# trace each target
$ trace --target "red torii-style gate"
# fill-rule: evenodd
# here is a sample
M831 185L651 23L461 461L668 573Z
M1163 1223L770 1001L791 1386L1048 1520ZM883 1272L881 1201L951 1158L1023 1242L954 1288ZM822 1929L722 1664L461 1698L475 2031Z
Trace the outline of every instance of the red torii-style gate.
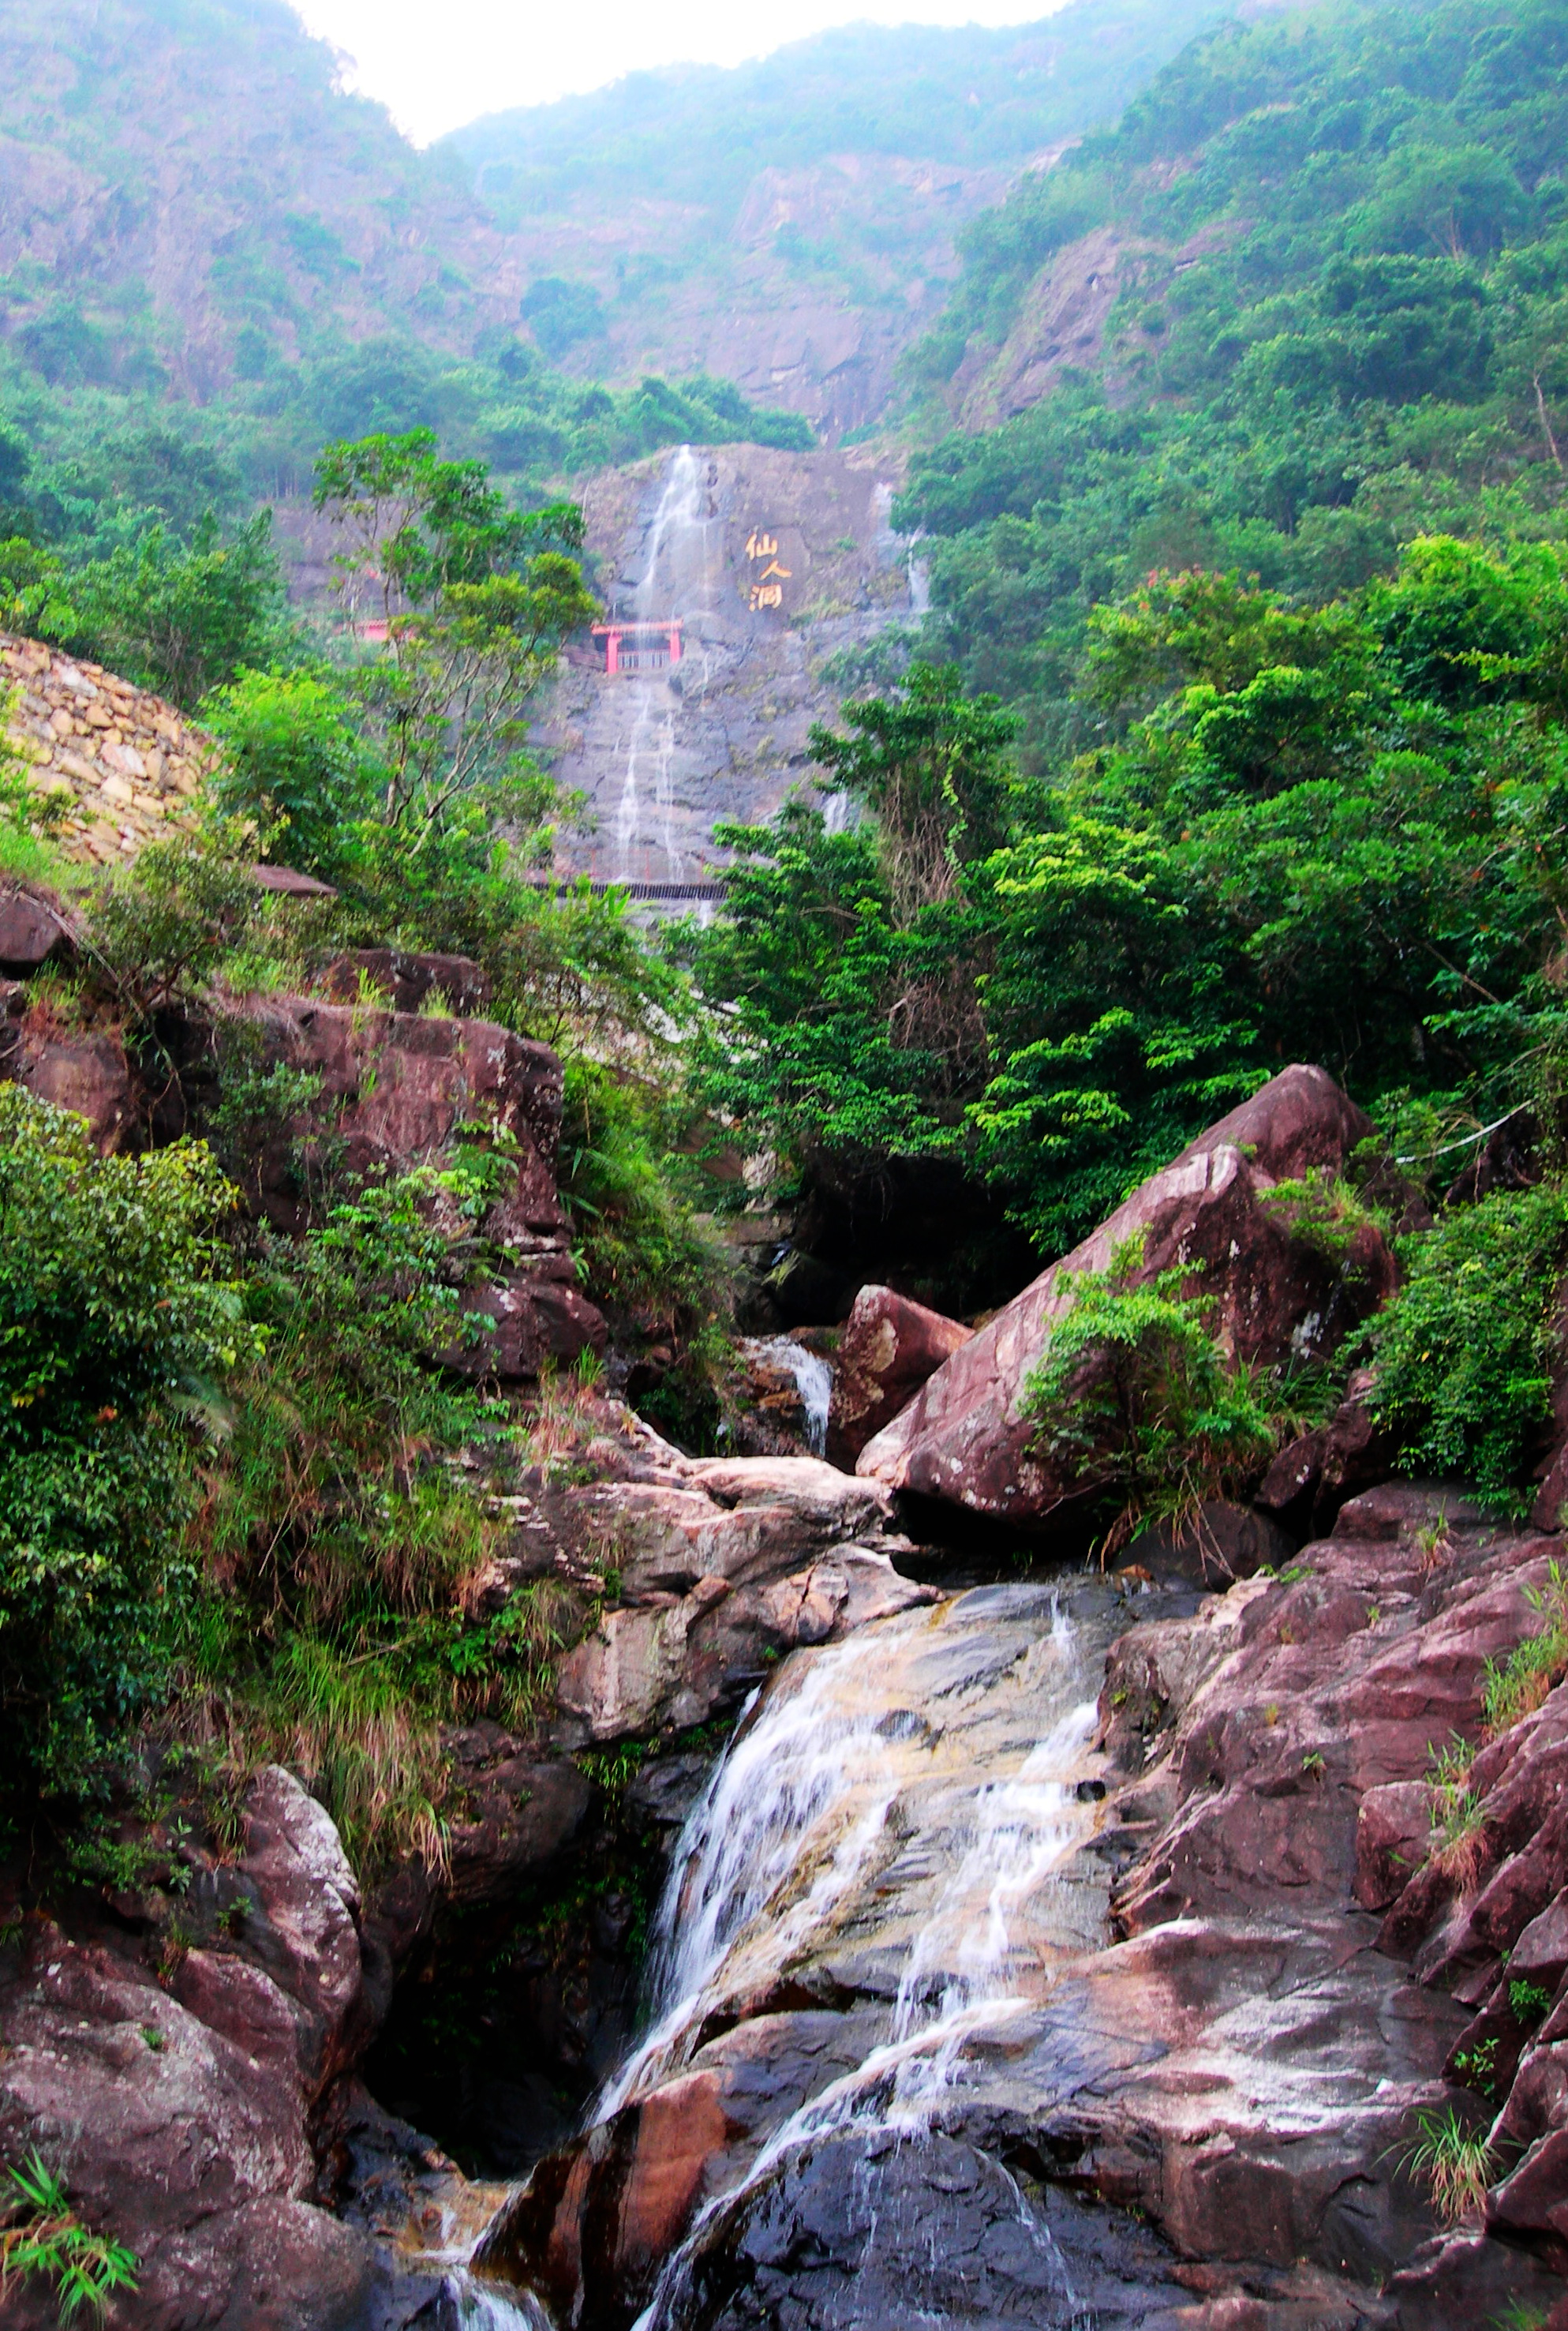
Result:
M606 674L613 676L624 672L667 668L679 664L682 658L681 618L644 621L615 620L592 625L592 636L604 641Z

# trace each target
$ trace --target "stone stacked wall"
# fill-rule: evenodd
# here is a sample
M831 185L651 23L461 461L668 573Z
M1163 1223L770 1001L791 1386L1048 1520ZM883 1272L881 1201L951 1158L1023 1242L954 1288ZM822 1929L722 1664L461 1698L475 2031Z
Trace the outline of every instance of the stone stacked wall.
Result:
M9 697L5 717L11 744L31 766L38 789L71 796L57 838L68 857L107 865L127 858L185 818L219 756L212 741L166 702L93 664L74 660L42 642L0 633L0 696Z

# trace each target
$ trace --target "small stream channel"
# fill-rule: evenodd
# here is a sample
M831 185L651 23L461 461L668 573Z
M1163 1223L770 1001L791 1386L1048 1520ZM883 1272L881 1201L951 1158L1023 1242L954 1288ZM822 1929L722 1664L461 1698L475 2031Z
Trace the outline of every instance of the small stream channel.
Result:
M1058 2331L1138 2317L1097 2307L1082 2270L1083 2237L1054 2223L976 2133L1050 2077L1039 2060L1044 2007L1058 1974L1104 1944L1107 1873L1094 1848L1104 1784L1091 1739L1106 1650L1127 1613L1101 1581L1081 1576L1052 1584L988 1584L790 1659L750 1708L688 1818L672 1856L648 1963L643 2030L587 2115L589 2131L693 2069L730 2081L747 2126L652 2287L636 2331L695 2331L711 2325L1033 2324ZM526 2203L503 2208L453 2291L463 2323L504 2331L549 2323L506 2231ZM765 2298L784 2254L809 2257L822 2254L776 2306ZM588 2331L601 2319L587 2290L576 2321ZM973 2288L977 2241L990 2298Z

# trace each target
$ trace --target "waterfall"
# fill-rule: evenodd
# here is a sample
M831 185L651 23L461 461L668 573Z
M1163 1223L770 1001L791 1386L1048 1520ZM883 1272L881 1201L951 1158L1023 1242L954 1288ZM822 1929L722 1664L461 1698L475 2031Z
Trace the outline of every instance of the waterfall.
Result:
M682 1831L655 1923L649 1987L652 2028L600 2098L594 2117L600 2120L679 2066L721 1978L726 1992L752 1984L751 1962L775 1970L826 1935L880 1850L893 1799L933 1753L922 1718L868 1685L865 1638L801 1655L745 1721ZM809 2105L769 2145L772 2158L803 2134L874 2105L879 2118L920 2117L949 2080L967 2031L1012 2006L1013 1915L1093 1824L1075 1789L1097 1715L1095 1699L1075 1695L1086 1679L1073 1625L1058 1604L1051 1613L1050 1727L1004 1776L974 1783L962 1818L963 1848L931 1900L901 1972L889 2040L853 2073ZM897 1621L879 1633L904 1639L927 1621Z
M441 2331L554 2331L550 2317L541 2301L521 2287L501 2286L462 2269L445 2277L436 2305L435 2319Z
M812 1454L821 1456L825 1452L832 1384L832 1369L828 1362L791 1337L778 1337L757 1340L742 1347L759 1360L786 1371L794 1378L804 1413L806 1446Z
M624 772L615 822L616 871L621 879L632 879L637 873L636 852L647 805L657 816L658 842L670 880L680 880L686 862L675 842L673 773L676 699L668 672L638 673L620 684L631 697ZM651 525L643 566L632 595L632 615L642 623L687 612L689 601L702 602L707 587L708 545L701 466L691 447L683 445L672 460ZM651 767L651 804L643 781Z
M1078 1786L1096 1720L1092 1666L1065 1611L1052 1603L1049 1636L1025 1656L1044 1729L1003 1772L966 1775L962 1755L943 1781L944 1742L915 1708L889 1704L927 1618L889 1622L871 1670L863 1639L799 1656L742 1728L684 1830L658 1918L653 1971L654 2027L600 2104L605 2113L679 2070L712 2012L831 1941L855 1901L880 1898L901 1824L889 1820L896 1800L932 1780L957 1792L957 1850L933 1882L903 1962L887 2039L799 2107L770 2136L739 2184L709 2203L664 2269L637 2331L665 2331L680 2321L691 2260L717 2212L731 2210L794 2153L837 2132L889 2133L898 2140L931 2131L971 2059L1031 2006L1041 1922L1051 1925L1053 1874L1094 1825ZM1081 2321L1060 2252L1019 2194L1020 2222L1050 2266L1073 2321ZM1009 1590L984 1590L949 1607L984 1603Z
M953 2326L969 2318L941 2298L956 2268L921 2232L968 2116L993 2108L994 2083L1031 2044L1057 1974L1104 1943L1105 1889L1095 1861L1078 1852L1098 1825L1094 1705L1106 1638L1106 1610L1076 1590L1080 1623L1059 1591L1022 1584L983 1587L832 1644L796 1652L753 1701L680 1833L653 1927L644 2034L596 2100L588 2126L598 2126L705 2060L703 2048L785 1986L850 1985L841 2044L821 2059L820 2086L783 2092L749 2163L708 2200L664 2264L636 2331L675 2331L692 2319L701 2278L739 2225L783 2226L796 2195L841 2188L855 2265L830 2316L834 2326L893 2319L878 2293L906 2274L911 2298L897 2319ZM1051 2228L993 2154L985 2153L993 2223L1007 2223L1014 2266L1041 2298L1037 2322L1061 2331L1090 2322ZM511 2317L480 2312L459 2318L453 2331L520 2331ZM490 2291L472 2280L476 2307Z
M727 1963L737 1964L759 1927L770 1955L783 1955L827 1923L879 1844L898 1781L879 1731L881 1706L846 1707L847 1643L803 1664L796 1677L782 1677L756 1721L750 1712L688 1820L676 1849L655 1923L649 1987L652 2028L600 2097L593 2118L603 2119L681 2061L709 1985Z

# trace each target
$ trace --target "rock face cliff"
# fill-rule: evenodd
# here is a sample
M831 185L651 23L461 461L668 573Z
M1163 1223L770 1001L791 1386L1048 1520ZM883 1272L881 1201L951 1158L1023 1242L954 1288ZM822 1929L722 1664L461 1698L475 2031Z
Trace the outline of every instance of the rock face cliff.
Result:
M828 661L836 652L865 647L919 599L919 571L888 522L898 471L868 450L803 455L736 446L680 452L594 479L584 496L589 543L610 619L682 625L679 663L607 673L601 651L573 653L560 671L537 737L558 781L586 796L590 830L564 842L562 862L603 879L666 885L700 880L713 856L709 838L716 820L764 821L810 775L809 728L836 717L843 690Z
M676 1860L663 2014L589 2133L545 2164L486 2241L489 2262L621 2331L648 2305L658 2331L895 2321L1067 2323L1086 2307L1103 2331L1449 2331L1462 2321L1541 2320L1563 2296L1565 1857L1559 1800L1563 1689L1475 1755L1478 1841L1457 1857L1430 1774L1434 1746L1483 1735L1487 1668L1529 1634L1559 1539L1499 1530L1455 1493L1401 1483L1364 1494L1279 1578L1259 1576L1212 1598L1145 1589L1123 1611L1105 1582L984 1588L794 1662L772 1689ZM1488 2145L1474 2205L1445 2223L1411 2158L1422 2120L1451 2111Z
M634 1740L638 1755L737 1708L772 1660L933 1599L894 1568L889 1498L878 1487L810 1458L697 1462L574 1379L491 1499L494 1556L463 1590L491 1617L545 1581L555 1599L556 1686L532 1727L449 1726L443 1745L455 1784L440 1844L358 1876L325 1809L280 1766L245 1775L226 1820L190 1763L152 1736L112 1812L137 1877L97 1889L0 1854L0 2160L23 2161L34 2147L66 2176L78 2211L137 2253L138 2292L115 2319L155 2331L333 2331L405 2321L439 2298L440 2262L420 2254L404 2269L375 2236L392 2226L376 2181L402 2177L473 2199L430 2142L381 2115L353 2079L385 2020L400 1975L448 1915L503 1907L531 1886L573 1883L562 1861L603 1815L584 1754ZM317 994L227 998L222 1015L232 1053L203 1010L165 1014L155 1075L119 1028L68 1026L30 988L28 974L75 943L70 907L16 885L0 899L0 956L18 976L0 984L0 1074L82 1116L103 1152L151 1146L208 1123L234 1057L253 1071L286 1068L310 1098L261 1132L242 1175L243 1205L285 1235L304 1227L315 1199L310 1158L329 1156L337 1187L442 1163L488 1127L507 1163L480 1222L445 1217L438 1184L428 1195L430 1224L451 1241L468 1331L441 1360L505 1395L607 1341L606 1321L580 1289L555 1175L564 1083L558 1056L478 1015L488 998L480 967L461 957L367 949L323 963ZM52 2319L53 2301L29 2285L5 2293L5 2320L31 2326ZM473 1274L475 1232L488 1268Z
M1205 1517L1259 1571L1212 1594L1177 1564L940 1591L905 1574L941 1559L899 1535L898 1483L807 1458L695 1459L580 1382L530 1408L534 1437L490 1501L502 1531L469 1594L487 1614L546 1580L560 1600L553 1689L528 1721L451 1727L443 1743L458 1782L441 1845L356 1875L324 1809L280 1766L250 1774L222 1822L189 1767L147 1742L152 1812L115 1806L144 1849L136 1879L93 1890L0 1862L0 2154L59 2159L82 2211L140 2260L125 2331L447 2331L485 2307L468 2270L546 2295L560 2319L659 2331L833 2331L920 2319L962 2331L1093 2319L1101 2331L1446 2331L1458 2322L1544 2321L1568 2287L1568 1626L1560 1527L1506 1528L1449 1486L1396 1482L1354 1403L1283 1454L1259 1491L1266 1512ZM310 1115L261 1146L246 1200L285 1232L303 1219L290 1142L328 1141L348 1174L439 1160L477 1113L505 1131L516 1166L486 1220L493 1336L446 1360L516 1386L606 1335L575 1281L555 1172L562 1080L556 1055L484 1020L484 976L462 958L371 950L322 965L318 993L237 1004L262 1058L320 1080ZM1091 1266L1139 1228L1145 1269L1202 1258L1231 1346L1245 1357L1326 1349L1393 1269L1375 1233L1332 1267L1268 1200L1279 1180L1342 1168L1365 1121L1320 1070L1294 1067L1196 1141L1079 1251ZM977 1335L870 1289L848 1334L841 1431L920 1384L879 1442L932 1454L947 1503L1037 1522L1087 1486L1041 1472L1018 1394L1063 1297L1051 1273ZM482 2188L367 2092L378 2035L423 1979L461 2025L473 1973L534 1903L555 1938L508 1994L494 2051L516 2069L508 2165L537 2167L523 2189ZM180 1131L111 1030L72 1035L30 1003L25 975L7 985L4 1071L82 1108L105 1149ZM620 1822L670 1833L685 1816L655 1934L653 2027L632 2045ZM0 905L0 947L19 973L70 940L69 918L21 889ZM1414 2154L1437 2125L1469 2145L1469 2187L1445 2218ZM197 1019L169 1042L195 1096L223 1072ZM6 2297L7 2320L42 2331L53 2304L31 2286ZM447 2109L451 2040L429 2087L384 2101ZM719 1762L702 1729L754 1699ZM1518 1669L1533 1689L1506 1707L1496 1681ZM490 1920L465 1957L460 1920Z

